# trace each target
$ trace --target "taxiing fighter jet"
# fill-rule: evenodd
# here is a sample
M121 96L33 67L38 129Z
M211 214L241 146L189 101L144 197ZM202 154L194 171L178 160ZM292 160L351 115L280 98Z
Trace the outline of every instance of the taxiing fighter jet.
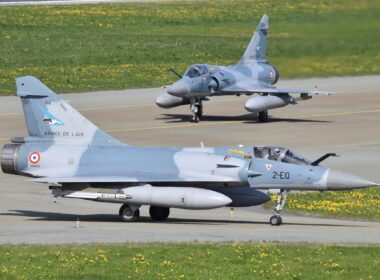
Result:
M306 100L312 98L312 95L317 95L321 94L326 95L332 94L332 92L319 91L315 90L298 90L279 88L274 87L279 78L279 74L275 67L269 64L265 56L269 17L264 14L243 56L237 64L230 66L221 66L201 64L196 64L189 67L183 77L172 69L171 70L181 78L168 88L166 92L160 95L156 98L156 104L163 108L172 108L177 106L190 104L190 108L192 113L192 121L198 122L202 116L203 112L202 101L207 101L209 97L225 95L235 95L239 96L243 94L247 95L258 94L258 96L251 97L245 103L245 109L251 112L258 114L258 120L262 122L267 121L268 117L268 110L283 107L289 104L297 104L296 100Z
M1 155L1 169L6 173L31 177L32 181L49 184L55 197L75 198L122 204L119 214L123 221L136 221L139 217L139 209L141 205L150 205L149 215L155 220L165 220L169 215L170 208L197 209L209 209L221 207L245 207L266 203L270 197L262 190L273 189L280 189L277 203L270 221L271 225L279 225L282 221L280 213L291 190L344 190L369 187L375 184L359 177L323 167L319 164L331 154L326 155L315 161L310 161L286 148L278 147L205 147L171 148L134 147L118 141L95 126L36 78L28 76L16 78L17 94L21 99L29 136L12 138L13 143L4 145Z

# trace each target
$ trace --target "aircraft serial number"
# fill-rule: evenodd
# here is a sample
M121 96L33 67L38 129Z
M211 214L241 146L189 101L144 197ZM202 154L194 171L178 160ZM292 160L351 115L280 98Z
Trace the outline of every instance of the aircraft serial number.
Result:
M289 179L290 177L290 173L288 172L280 172L274 171L273 173L273 177L271 178L276 179Z

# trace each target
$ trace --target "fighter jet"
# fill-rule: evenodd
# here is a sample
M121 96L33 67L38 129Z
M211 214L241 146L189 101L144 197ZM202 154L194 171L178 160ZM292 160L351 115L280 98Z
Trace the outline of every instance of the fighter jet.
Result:
M332 92L313 90L299 90L280 88L274 86L279 79L279 73L275 67L270 65L265 55L266 48L269 17L264 15L256 29L243 56L237 64L229 66L223 66L200 64L195 64L190 66L183 76L171 69L169 69L181 78L170 86L167 91L156 98L156 104L162 108L172 108L177 106L190 104L190 108L192 113L192 121L197 122L201 119L203 112L202 101L208 101L211 96L234 95L239 96L244 94L249 96L253 94L259 95L249 98L245 103L245 109L253 113L258 114L258 121L263 122L268 121L268 110L283 107L290 104L297 104L297 100L304 100L311 99L313 95L330 95Z
M131 222L138 220L140 214L139 209L142 205L150 205L149 213L152 219L160 221L167 219L171 208L196 209L209 209L221 207L244 207L263 204L270 200L266 190L279 188L278 199L269 223L276 226L282 223L280 213L291 190L301 190L336 191L370 187L376 184L365 179L321 166L321 162L334 154L328 154L314 161L310 161L287 148L270 146L266 147L247 146L166 148L152 147L135 147L121 142L102 131L36 78L29 76L16 78L17 94L21 99L28 136L11 138L11 144L4 145L1 155L1 168L4 173L26 176L32 181L48 184L54 197L73 198L121 204L119 214L122 221Z

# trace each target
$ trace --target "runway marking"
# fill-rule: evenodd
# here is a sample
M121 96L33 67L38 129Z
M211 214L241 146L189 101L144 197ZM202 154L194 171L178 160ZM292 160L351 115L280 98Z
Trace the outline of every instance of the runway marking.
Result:
M355 111L347 112L343 112L329 113L321 114L309 115L287 116L278 116L281 118L295 118L314 117L319 117L330 116L349 115L359 114L370 113L379 113L380 111L380 109L376 109L372 110Z
M208 126L212 124L218 125L219 124L229 124L237 122L238 121L224 121L226 122L211 123L213 122L201 123L190 123L178 125L173 124L164 126L154 126L148 127L128 128L115 129L107 130L104 131L108 132L121 132L130 131L149 130L159 129L178 128L186 127L201 126Z
M117 109L132 108L137 107L135 108L141 107L152 106L156 104L145 103L147 104L126 105L120 105L110 106L96 107L78 108L78 111L87 111L94 110L111 109Z
M121 109L126 108L141 107L152 106L156 104L146 103L144 104L128 105L124 105L106 106L92 107L88 107L81 108L79 107L75 109L78 111L84 111L108 109ZM18 115L24 115L24 113L0 113L1 118L2 117Z
M231 120L233 121L215 122L210 121L208 122L194 123L174 124L157 126L143 127L130 128L110 129L106 129L103 131L110 132L116 132L139 131L145 130L164 129L177 128L190 127L194 127L216 125L220 125L231 124L241 122L241 120ZM306 115L292 115L278 116L278 118L314 118L332 116L339 116L348 115L361 114L376 113L380 113L380 109L375 109L373 110L354 111L348 112L339 112L322 114ZM0 141L4 141L10 138L0 138ZM123 107L122 105L118 107ZM98 108L97 106L93 108ZM92 108L87 108L90 110Z
M174 124L162 126L141 127L133 128L122 128L118 129L104 130L107 132L123 132L130 131L151 130L158 129L179 128L186 127L203 126L218 125L222 125L236 123L241 122L241 120L232 120L234 121L215 122L209 121L211 122L191 123L176 125ZM340 112L323 114L307 115L298 115L278 116L278 118L303 118L324 117L328 116L351 115L357 114L374 113L380 113L380 108L375 110L356 111L350 112Z
M356 143L341 145L336 145L333 147L338 148L344 148L357 147L366 146L370 146L374 145L375 146L380 146L380 142L368 142L364 143Z
M0 116L4 116L4 117L8 116L19 115L23 115L23 113L0 113Z

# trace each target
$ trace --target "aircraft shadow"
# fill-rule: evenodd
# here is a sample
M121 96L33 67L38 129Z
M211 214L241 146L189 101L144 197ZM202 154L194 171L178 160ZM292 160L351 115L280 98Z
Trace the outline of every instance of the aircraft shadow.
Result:
M41 221L68 221L75 222L78 218L82 222L103 222L122 223L120 220L118 215L106 214L100 214L80 215L60 213L36 211L22 210L9 210L13 213L0 213L3 216L21 216L28 217L32 220ZM137 223L164 224L173 224L206 225L214 226L214 225L237 224L247 224L257 225L261 224L270 226L268 222L254 221L223 219L193 219L169 218L164 221L154 221L149 217L142 215ZM284 225L304 226L327 227L368 227L361 225L346 225L338 224L316 223L295 223L286 222L286 219Z
M202 116L201 122L204 121L212 121L216 122L221 121L242 121L243 123L247 123L251 124L255 123L259 123L256 117L251 114L246 114L238 116L226 116L210 115L206 115ZM156 118L156 120L163 120L167 123L173 123L190 122L191 116L187 114L162 114L163 117ZM278 122L299 123L297 122L312 123L329 123L332 121L318 120L314 120L295 118L288 118L270 117L266 123Z

